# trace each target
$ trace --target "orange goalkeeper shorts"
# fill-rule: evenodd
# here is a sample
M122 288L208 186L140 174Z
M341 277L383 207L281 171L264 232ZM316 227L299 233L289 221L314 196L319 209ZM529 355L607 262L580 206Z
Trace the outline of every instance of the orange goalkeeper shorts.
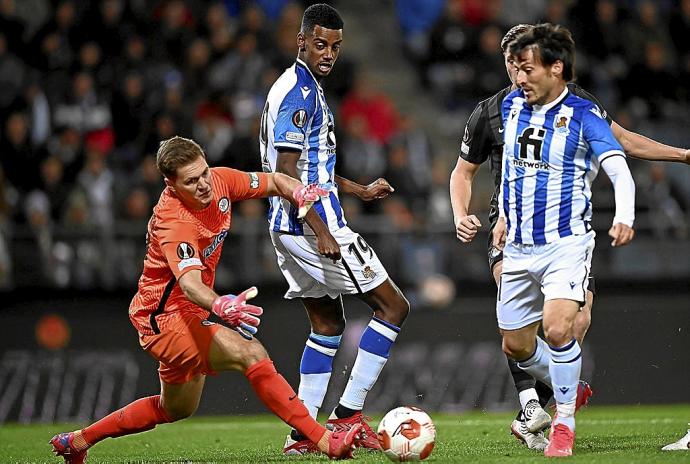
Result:
M159 361L159 377L165 382L171 384L183 384L200 374L207 375L217 375L210 366L209 353L212 340L220 326L195 313L176 312L170 315L168 320L160 334L148 335L140 334L140 343L141 347Z

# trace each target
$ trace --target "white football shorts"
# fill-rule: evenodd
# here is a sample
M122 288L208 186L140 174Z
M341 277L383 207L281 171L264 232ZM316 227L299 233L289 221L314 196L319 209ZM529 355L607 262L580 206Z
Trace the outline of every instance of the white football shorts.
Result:
M388 274L371 246L359 235L346 226L331 233L340 246L342 259L336 262L319 254L317 250L316 237L311 235L300 236L271 231L271 239L275 248L278 264L289 285L289 289L284 296L289 299L303 297L319 298L327 295L331 298L335 298L341 294L352 294L365 293L375 288L388 279Z
M542 319L543 309L541 297L546 301L554 299L567 299L577 301L582 305L585 301L595 241L594 230L582 235L572 235L544 245L530 245L514 243L507 244L504 250L503 266L498 293L496 310L499 328L507 330L519 329Z

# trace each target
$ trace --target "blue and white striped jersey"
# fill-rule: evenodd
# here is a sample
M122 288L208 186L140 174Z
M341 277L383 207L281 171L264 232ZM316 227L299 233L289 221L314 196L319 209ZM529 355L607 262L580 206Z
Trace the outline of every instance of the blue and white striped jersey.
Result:
M590 230L589 222L592 214L591 197L591 184L597 173L601 162L609 156L626 156L597 105L570 92L567 87L554 102L542 106L526 104L523 91L519 89L509 94L504 100L502 106L502 116L504 123L503 171L500 203L507 221L508 241L525 244L545 244L561 237L584 234Z
M316 183L330 192L329 196L315 203L313 207L332 232L346 226L335 182L336 146L333 115L328 107L321 87L303 61L297 59L296 63L285 71L270 89L261 119L260 148L263 171L268 172L276 172L278 150L284 150L302 152L297 164L297 172L304 185ZM313 234L309 227L297 220L297 209L292 206L290 202L278 196L269 197L270 206L269 213L270 230L298 235Z

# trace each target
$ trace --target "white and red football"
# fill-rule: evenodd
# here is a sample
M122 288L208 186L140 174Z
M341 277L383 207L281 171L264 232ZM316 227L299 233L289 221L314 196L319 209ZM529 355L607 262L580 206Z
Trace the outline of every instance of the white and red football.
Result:
M395 462L424 460L430 455L434 447L436 434L435 427L430 417L421 409L414 407L398 407L388 412L380 422L378 428L378 438L383 451L389 459Z

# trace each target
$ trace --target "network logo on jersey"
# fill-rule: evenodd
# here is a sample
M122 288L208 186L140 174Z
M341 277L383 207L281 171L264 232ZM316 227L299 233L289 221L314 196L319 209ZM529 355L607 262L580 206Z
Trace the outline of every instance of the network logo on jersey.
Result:
M224 241L227 236L229 231L226 229L221 232L215 236L211 244L203 250L202 254L204 259L208 259L218 247Z

